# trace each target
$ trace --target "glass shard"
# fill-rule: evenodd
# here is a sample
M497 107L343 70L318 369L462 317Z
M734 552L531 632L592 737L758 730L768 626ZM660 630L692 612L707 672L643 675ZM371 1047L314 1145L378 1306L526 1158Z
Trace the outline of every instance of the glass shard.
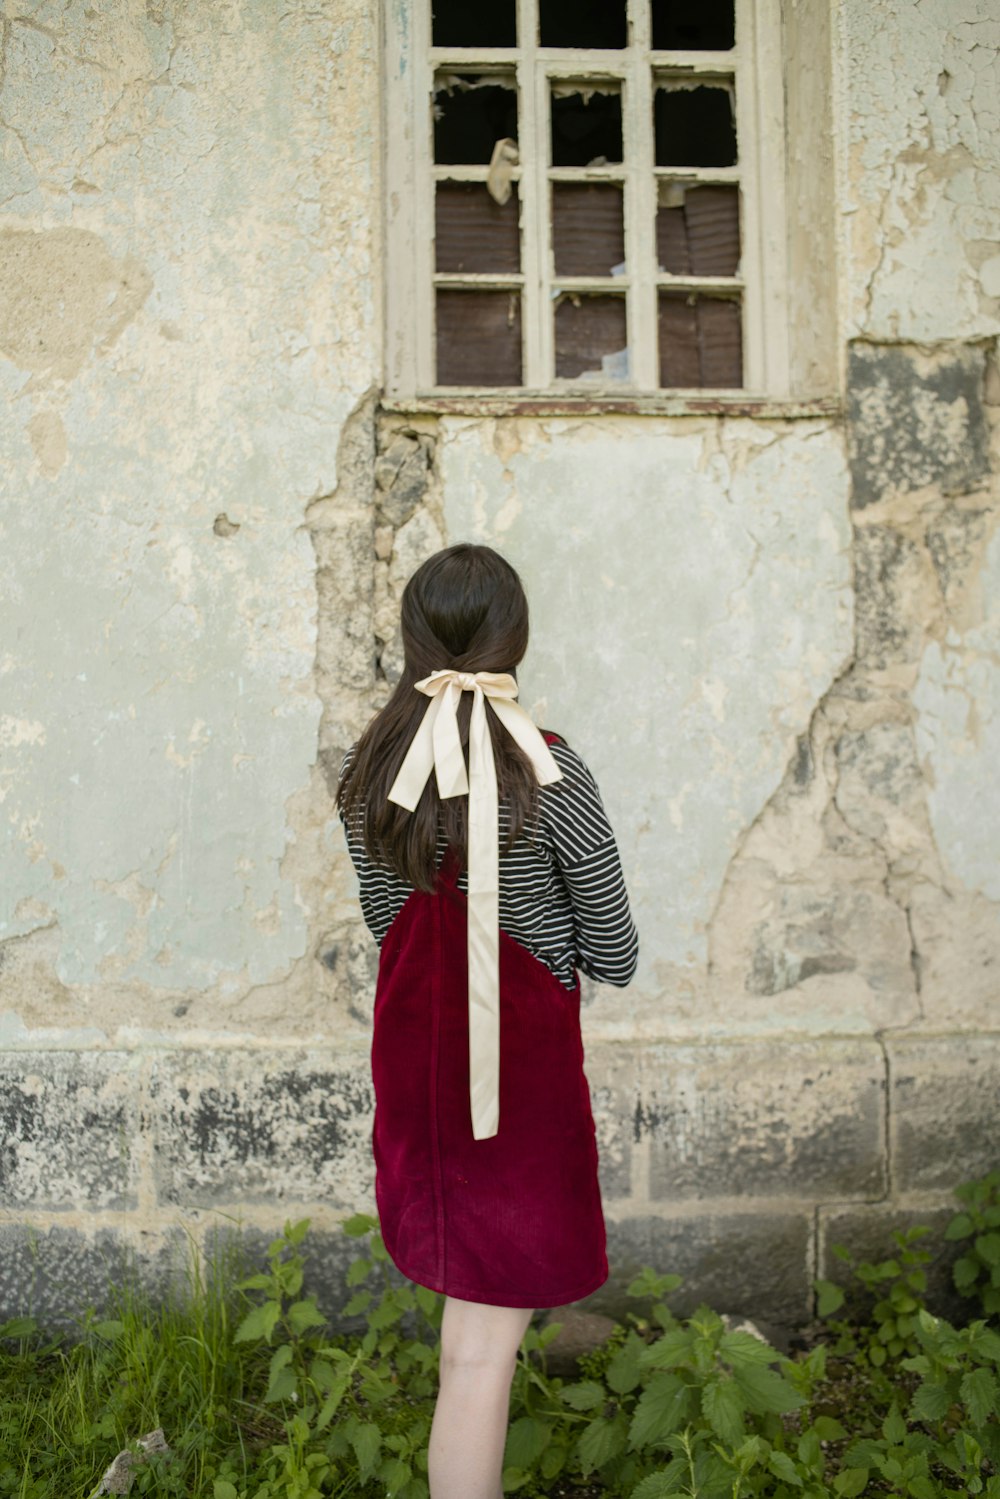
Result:
M657 165L714 166L733 166L737 160L734 93L731 85L719 84L673 84L655 89L654 104L655 159Z
M660 292L659 296L658 332L659 336L660 386L668 388L707 387L743 388L740 302L735 299L709 296L694 292Z
M552 166L583 166L622 161L622 121L620 92L614 90L555 83L552 90L551 110Z
M626 323L626 304L624 296L611 296L564 293L558 299L555 309L555 373L560 378L596 377L605 380L628 380L629 374Z
M440 386L518 386L522 384L520 292L440 289L436 292L436 383Z
M432 108L434 125L434 160L439 164L489 164L496 140L506 137L517 139L517 96L513 74L491 74L483 75L447 73L436 77Z

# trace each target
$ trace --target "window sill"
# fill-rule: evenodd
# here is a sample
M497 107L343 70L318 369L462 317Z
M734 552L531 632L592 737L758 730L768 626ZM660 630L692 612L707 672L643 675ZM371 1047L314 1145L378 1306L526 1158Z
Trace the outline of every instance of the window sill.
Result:
M784 420L821 417L835 418L842 414L842 401L836 396L797 399L714 393L677 395L661 394L567 396L538 393L510 394L469 393L453 395L424 395L407 398L383 396L381 410L394 413L484 416L525 416L613 414L661 416L714 415L780 419Z

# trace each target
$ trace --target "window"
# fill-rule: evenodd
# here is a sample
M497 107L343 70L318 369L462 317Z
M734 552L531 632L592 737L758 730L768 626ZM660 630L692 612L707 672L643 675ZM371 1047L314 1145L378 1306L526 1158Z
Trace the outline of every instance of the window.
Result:
M786 397L792 393L789 366L790 319L784 97L779 0L479 0L392 0L387 9L388 397L480 396L594 398L713 395Z

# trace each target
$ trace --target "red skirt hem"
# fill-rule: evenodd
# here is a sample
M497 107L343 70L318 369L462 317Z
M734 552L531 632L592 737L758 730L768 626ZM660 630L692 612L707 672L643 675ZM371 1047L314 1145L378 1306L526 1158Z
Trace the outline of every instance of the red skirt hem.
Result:
M453 1286L445 1287L434 1282L434 1277L414 1272L403 1266L386 1244L387 1251L393 1263L408 1280L426 1287L436 1293L481 1304L520 1308L547 1309L568 1304L583 1299L604 1285L609 1279L609 1269L605 1269L596 1280L592 1277L579 1288L566 1292L561 1292L554 1297L535 1297L528 1299L521 1297L513 1300L497 1301L476 1291L459 1289Z

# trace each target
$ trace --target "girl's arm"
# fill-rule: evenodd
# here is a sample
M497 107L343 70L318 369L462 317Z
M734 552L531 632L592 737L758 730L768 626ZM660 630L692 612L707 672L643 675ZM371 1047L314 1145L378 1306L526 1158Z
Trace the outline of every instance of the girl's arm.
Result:
M553 844L557 864L573 904L577 936L577 966L592 979L624 988L637 971L638 937L632 916L615 838L594 777L581 757L560 740L550 747L564 778L544 789L547 827Z

